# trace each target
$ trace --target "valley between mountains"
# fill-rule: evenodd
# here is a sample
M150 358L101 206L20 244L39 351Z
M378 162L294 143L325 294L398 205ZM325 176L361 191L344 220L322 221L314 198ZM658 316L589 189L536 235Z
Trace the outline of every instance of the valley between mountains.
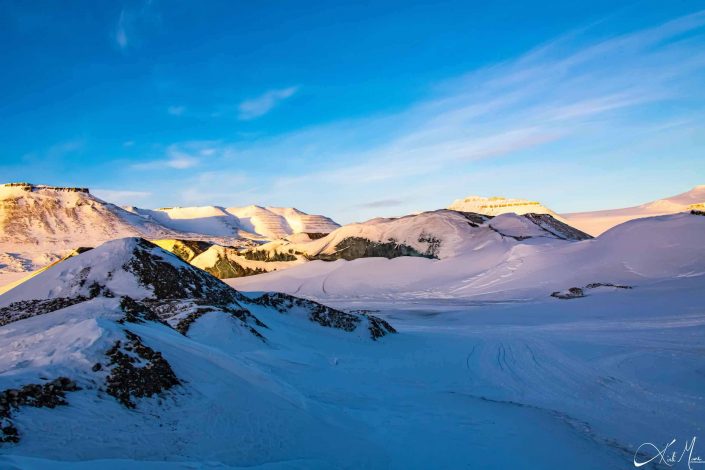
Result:
M13 183L0 187L0 468L457 468L458 461L482 469L531 468L622 469L650 456L639 450L642 443L677 441L676 450L702 434L705 421L705 306L705 186L634 208L560 215L536 201L472 196L430 211L345 225L295 209L252 206L145 209L116 206L93 196L88 189Z

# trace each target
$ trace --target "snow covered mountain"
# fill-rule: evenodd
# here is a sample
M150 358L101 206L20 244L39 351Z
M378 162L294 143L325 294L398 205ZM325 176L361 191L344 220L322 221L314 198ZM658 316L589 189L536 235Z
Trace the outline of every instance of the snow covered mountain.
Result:
M466 198L455 200L447 209L465 212L469 212L493 216L508 213L513 213L521 215L530 213L539 214L548 214L561 221L565 222L558 214L545 207L540 202L520 199L497 197L467 196Z
M23 183L11 183L0 186L0 285L15 281L30 272L46 266L79 247L94 247L106 241L124 237L136 236L152 239L197 240L228 246L250 246L254 242L262 242L301 232L317 234L327 233L340 226L327 217L307 214L292 208L263 208L256 206L226 209L214 206L150 210L131 207L124 209L95 197L85 188L56 187Z
M203 453L213 448L234 450L218 459L256 463L255 450L265 438L279 441L281 454L293 455L306 439L320 439L321 450L310 458L325 456L328 452L345 452L325 435L338 435L335 425L321 420L296 391L247 358L244 352L296 348L298 343L326 345L332 342L340 345L372 343L396 331L386 322L371 315L342 312L314 302L282 294L242 295L217 279L141 238L128 238L111 241L66 260L42 272L0 298L0 454L8 452L67 460L91 458L124 458L128 448L132 458L167 459Z
M5 270L27 271L47 264L59 258L65 252L81 246L94 246L108 240L128 236L142 236L150 238L161 238L174 237L176 233L158 224L151 222L92 196L86 188L68 188L18 183L0 185L0 250L3 254L0 262Z
M572 225L594 236L598 235L615 226L634 219L653 216L664 215L693 210L705 210L705 185L699 185L689 191L667 198L654 201L633 207L617 209L561 214L565 219Z
M214 206L192 207L179 207L151 210L132 207L126 207L127 210L171 229L183 232L199 233L206 236L244 238L256 240L272 240L296 233L328 233L340 226L328 217L317 215L310 215L293 208L283 208L252 206L226 208Z
M543 243L549 241L571 241L587 239L591 237L545 214L503 214L496 217L450 210L438 210L389 219L381 218L344 226L323 237L312 240L282 239L252 249L254 253L285 254L301 254L310 260L332 261L338 259L350 260L369 257L397 258L401 256L413 256L431 258L448 258L472 251L489 250L491 246L510 240L528 243Z

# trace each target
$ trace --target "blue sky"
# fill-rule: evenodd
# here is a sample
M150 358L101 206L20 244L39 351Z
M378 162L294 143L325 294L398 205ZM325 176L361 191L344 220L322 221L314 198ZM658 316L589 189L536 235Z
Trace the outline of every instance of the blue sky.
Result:
M342 222L439 208L470 194L533 198L560 212L627 206L682 192L705 181L705 2L689 1L622 3L610 1L572 2L237 2L139 1L7 2L0 0L0 125L0 168L2 180L91 187L97 195L113 202L148 207L183 205L280 205L331 216Z

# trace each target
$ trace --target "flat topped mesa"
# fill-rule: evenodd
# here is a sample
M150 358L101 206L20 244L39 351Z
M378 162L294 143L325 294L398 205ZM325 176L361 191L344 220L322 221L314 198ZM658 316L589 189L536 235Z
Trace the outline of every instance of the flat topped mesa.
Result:
M35 185L30 183L24 182L3 183L2 187L7 187L18 188L22 190L30 192L38 190L49 190L67 192L74 192L89 193L89 189L84 187L62 187L43 185Z
M471 212L493 216L512 212L521 215L529 213L542 214L548 214L559 220L564 221L554 212L537 201L513 198L470 196L465 198L456 200L448 207L448 209L465 212Z

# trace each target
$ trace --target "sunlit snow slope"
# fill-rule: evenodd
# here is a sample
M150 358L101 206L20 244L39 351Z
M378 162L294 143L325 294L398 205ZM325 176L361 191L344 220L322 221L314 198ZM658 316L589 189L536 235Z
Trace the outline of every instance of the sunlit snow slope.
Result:
M705 185L700 185L684 193L667 198L654 201L637 206L628 208L561 214L570 224L592 235L596 236L617 225L627 221L639 218L670 214L693 210L705 210Z

